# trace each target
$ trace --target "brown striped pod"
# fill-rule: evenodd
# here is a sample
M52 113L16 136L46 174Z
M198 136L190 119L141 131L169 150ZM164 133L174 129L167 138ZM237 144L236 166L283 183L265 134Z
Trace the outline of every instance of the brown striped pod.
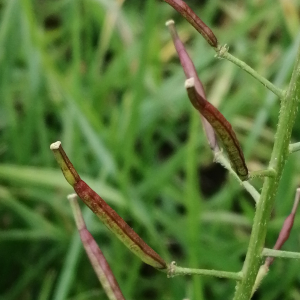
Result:
M230 161L231 165L241 180L244 181L248 179L248 170L245 161L244 157L243 152L240 145L235 133L233 130L231 125L226 119L211 103L207 101L196 91L195 86L195 81L193 77L186 80L185 85L189 98L194 107L199 111L212 126L222 142L227 153Z
M51 144L50 148L53 152L57 161L60 166L65 177L69 184L72 185L77 194L87 206L91 209L110 231L114 234L136 255L144 262L158 269L166 269L167 265L165 261L150 247L143 241L140 237L108 204L80 178L79 174L76 171L62 147L60 141L55 143Z
M212 47L217 48L218 44L217 38L216 37L212 31L195 13L184 1L180 0L163 0L171 6L177 11L195 28L206 40Z

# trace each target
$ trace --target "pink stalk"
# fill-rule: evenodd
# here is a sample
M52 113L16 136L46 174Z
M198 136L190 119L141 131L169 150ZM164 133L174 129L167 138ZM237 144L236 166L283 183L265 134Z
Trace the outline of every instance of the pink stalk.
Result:
M99 280L102 285L105 292L110 300L125 300L125 299L116 280L110 267L107 261L102 252L98 246L90 232L88 231L84 220L78 203L76 194L72 194L68 196L72 209L77 228L79 232L82 243L88 256L92 266Z
M193 77L195 80L195 89L202 97L206 99L205 91L201 82L198 76L194 65L184 46L184 45L180 39L176 30L175 23L173 20L171 20L165 23L168 27L173 40L174 45L178 54L180 61L187 79ZM219 152L221 148L219 148L214 130L208 121L200 114L201 119L202 123L209 145L213 152Z

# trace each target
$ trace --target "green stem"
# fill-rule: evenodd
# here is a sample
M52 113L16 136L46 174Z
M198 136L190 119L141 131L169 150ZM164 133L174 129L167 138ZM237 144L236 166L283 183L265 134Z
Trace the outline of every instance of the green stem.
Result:
M254 171L249 174L249 177L250 179L260 177L260 178L265 177L275 177L276 175L276 171L273 169L268 169L264 170Z
M298 252L285 251L277 250L266 248L264 248L262 254L262 256L269 257L289 258L294 259L300 259L300 253Z
M289 154L289 144L292 130L296 117L300 87L300 49L299 49L291 81L289 85L288 91L282 100L281 105L277 130L269 167L274 169L276 172L276 176L266 178L263 187L260 199L258 203L245 262L243 268L243 272L244 276L241 282L237 284L234 300L248 300L251 298L251 294L260 265L261 261L261 254L264 246L266 234L272 208L273 208L274 201L278 188L279 181L281 177L285 163Z
M228 48L225 44L225 46L220 46L217 48L215 48L217 53L217 57L224 58L232 62L251 75L260 82L271 91L281 99L283 99L285 95L284 91L278 88L265 78L259 74L257 72L244 62L235 57L228 52Z
M224 278L231 279L239 281L242 280L242 276L241 272L229 272L217 270L198 269L186 268L176 266L175 262L173 262L169 265L168 272L168 277L173 277L179 275L197 275L212 276L220 278Z
M232 176L244 187L253 198L256 203L259 201L260 195L258 191L247 181L242 181L236 173L232 168L228 160L224 155L222 151L218 151L220 152L215 152L215 155L214 160L219 163L226 169L227 169Z
M289 145L289 152L291 153L296 152L300 150L300 142L292 144Z

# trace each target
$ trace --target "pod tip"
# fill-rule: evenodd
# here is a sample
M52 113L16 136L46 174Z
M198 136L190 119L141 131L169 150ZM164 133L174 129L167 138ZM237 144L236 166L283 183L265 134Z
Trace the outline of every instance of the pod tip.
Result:
M188 79L185 81L185 88L188 89L186 88L191 88L195 86L195 82L194 77L192 77Z
M59 149L59 148L61 144L61 142L59 141L56 142L51 144L50 147L51 150L55 150Z
M68 200L76 200L77 196L77 194L73 193L71 195L70 193L67 197Z
M174 25L175 24L174 20L170 19L172 20L168 20L165 24L167 26Z

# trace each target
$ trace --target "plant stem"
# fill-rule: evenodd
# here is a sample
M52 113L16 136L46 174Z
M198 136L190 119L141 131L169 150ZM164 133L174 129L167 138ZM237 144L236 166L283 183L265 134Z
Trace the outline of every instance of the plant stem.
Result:
M277 250L266 248L264 248L262 254L262 256L269 257L289 258L294 259L300 259L300 253L298 252L285 251Z
M244 62L235 57L228 52L228 48L225 44L225 46L220 46L217 48L215 48L218 57L227 59L228 60L232 62L251 75L260 82L271 91L281 99L283 99L285 95L284 91L278 88L265 78L259 74L257 72Z
M213 276L221 278L225 278L232 279L239 281L242 280L242 276L241 272L229 272L217 270L196 269L190 268L185 268L177 266L176 266L175 262L172 262L169 267L168 277L173 277L179 275L198 275Z
M274 199L278 188L278 184L281 177L286 160L289 154L289 145L292 129L295 121L300 90L300 53L299 49L294 69L287 93L282 100L279 116L279 120L269 167L274 169L276 172L276 176L271 178L269 177L265 179L260 199L258 203L245 262L243 268L243 272L244 276L241 282L237 284L234 300L249 300L251 297L252 289L260 266L261 258L261 254L264 246L266 233L271 211L273 207Z
M292 144L289 145L289 152L291 153L296 152L300 150L300 142Z
M249 174L249 178L252 179L250 178L265 177L275 177L276 173L274 169L268 169L264 170L254 171Z
M256 203L259 201L260 195L258 191L247 181L242 181L236 173L232 168L229 162L225 156L224 155L222 151L218 151L220 152L215 152L215 158L214 156L215 161L221 164L224 168L228 170L230 174L232 174L235 179L246 189L253 198Z

